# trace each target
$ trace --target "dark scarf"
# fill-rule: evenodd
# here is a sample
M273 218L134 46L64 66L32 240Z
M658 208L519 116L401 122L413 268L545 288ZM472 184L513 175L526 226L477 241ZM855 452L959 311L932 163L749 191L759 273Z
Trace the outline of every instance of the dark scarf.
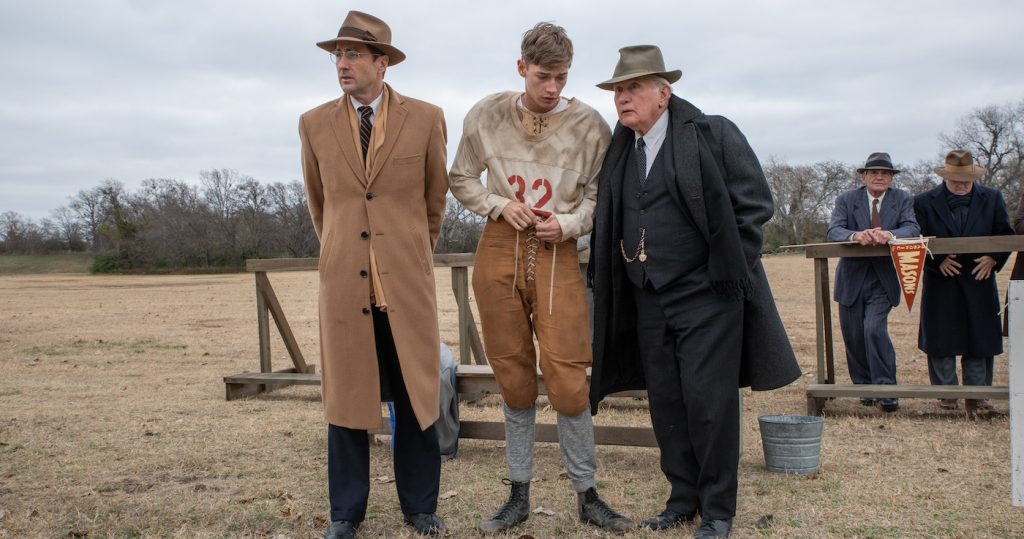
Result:
M703 196L706 210L709 239L708 273L712 290L719 298L730 300L743 300L752 296L752 285L747 261L744 255L730 195L726 187L723 173L724 167L720 144L715 140L710 125L704 116L693 119L693 123L698 127L696 131L699 153Z
M965 195L957 195L948 190L947 186L943 183L943 188L947 204L954 219L960 229L959 232L962 233L965 227L969 212L969 208L973 194L973 190Z

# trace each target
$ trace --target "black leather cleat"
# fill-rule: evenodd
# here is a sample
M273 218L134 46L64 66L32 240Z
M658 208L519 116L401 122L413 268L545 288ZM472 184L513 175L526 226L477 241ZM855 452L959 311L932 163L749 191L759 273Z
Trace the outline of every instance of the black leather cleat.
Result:
M581 522L594 525L605 530L621 533L633 529L635 523L612 509L599 497L595 488L591 487L587 491L578 493L578 514Z
M444 535L446 528L444 521L435 513L418 513L416 514L408 514L404 515L404 522L415 529L416 533L422 536L436 537L440 537Z
M645 520L640 523L641 527L656 531L663 530L693 522L696 516L696 511L688 514L680 513L670 509L666 509L660 514L654 517Z
M354 539L356 536L356 531L358 527L358 523L342 520L337 521L332 521L330 526L325 532L324 539Z
M725 520L713 520L703 521L695 533L695 539L711 539L715 538L728 537L731 531L732 525L732 518Z
M517 482L502 480L511 486L509 498L492 518L482 521L479 525L480 531L486 534L505 531L527 520L529 513L529 482Z

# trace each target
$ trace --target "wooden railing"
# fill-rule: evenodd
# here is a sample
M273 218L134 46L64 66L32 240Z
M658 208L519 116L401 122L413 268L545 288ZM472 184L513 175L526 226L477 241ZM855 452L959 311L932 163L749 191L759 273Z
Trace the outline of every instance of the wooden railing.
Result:
M255 273L260 372L246 372L224 377L227 400L232 400L292 385L319 385L321 380L312 365L307 364L267 274L271 272L317 270L319 259L254 259L247 261L246 270ZM468 269L473 265L474 255L470 253L454 254L434 254L433 259L434 267L451 267L453 293L457 304L460 364L455 388L462 398L475 398L499 392L493 372L487 362L470 303ZM656 441L652 429L645 427L626 427L596 426L594 434L597 444L655 447ZM505 435L502 422L461 421L460 438L503 440ZM270 342L270 319L274 320L292 362L292 367L274 371L271 361ZM558 436L554 425L537 424L537 441L558 442ZM631 391L610 395L614 397L641 397L647 394L642 391ZM547 393L542 375L538 374L538 391L542 396ZM588 252L580 252L581 272L585 272Z
M808 414L820 415L828 398L840 397L861 397L878 398L882 397L973 398L1009 399L1008 386L929 386L836 384L832 325L830 283L828 264L828 259L838 257L859 257L890 256L888 246L863 246L852 244L822 244L806 247L806 257L814 259L817 360L817 383L808 385L807 392ZM932 255L957 254L980 254L1002 252L1024 251L1024 236L994 236L988 237L938 238L929 240L928 248Z

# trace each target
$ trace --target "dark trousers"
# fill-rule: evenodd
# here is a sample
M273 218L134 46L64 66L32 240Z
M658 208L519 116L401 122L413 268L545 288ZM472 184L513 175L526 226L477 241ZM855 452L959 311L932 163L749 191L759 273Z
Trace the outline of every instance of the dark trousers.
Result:
M991 386L993 382L994 356L976 357L964 355L961 360L961 367L963 374L963 385ZM928 363L929 375L932 385L959 385L956 369L956 356L940 356L928 355Z
M888 316L893 307L872 269L866 278L860 294L854 304L849 306L839 305L840 325L846 349L847 365L852 382L856 384L896 384L896 358L894 348L888 333Z
M733 518L736 511L737 481L739 454L739 407L738 384L742 336L743 303L724 301L713 295L707 283L688 282L684 280L656 292L649 288L633 287L637 316L637 329L653 427L661 454L661 468L672 488L665 508L686 514L698 511L705 520Z
M406 391L387 315L374 307L373 318L377 355L382 363L392 391L396 420L393 455L395 482L402 512L408 514L436 512L441 463L439 446L434 424L424 431L420 429ZM332 521L345 520L357 523L364 521L370 488L369 443L367 430L351 429L331 424L328 428L328 486Z

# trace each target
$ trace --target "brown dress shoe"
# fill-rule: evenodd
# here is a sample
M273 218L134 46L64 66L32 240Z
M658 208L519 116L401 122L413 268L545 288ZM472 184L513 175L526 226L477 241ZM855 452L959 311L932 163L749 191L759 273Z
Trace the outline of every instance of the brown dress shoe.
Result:
M946 410L956 410L958 407L958 403L957 399L939 399L939 408Z

